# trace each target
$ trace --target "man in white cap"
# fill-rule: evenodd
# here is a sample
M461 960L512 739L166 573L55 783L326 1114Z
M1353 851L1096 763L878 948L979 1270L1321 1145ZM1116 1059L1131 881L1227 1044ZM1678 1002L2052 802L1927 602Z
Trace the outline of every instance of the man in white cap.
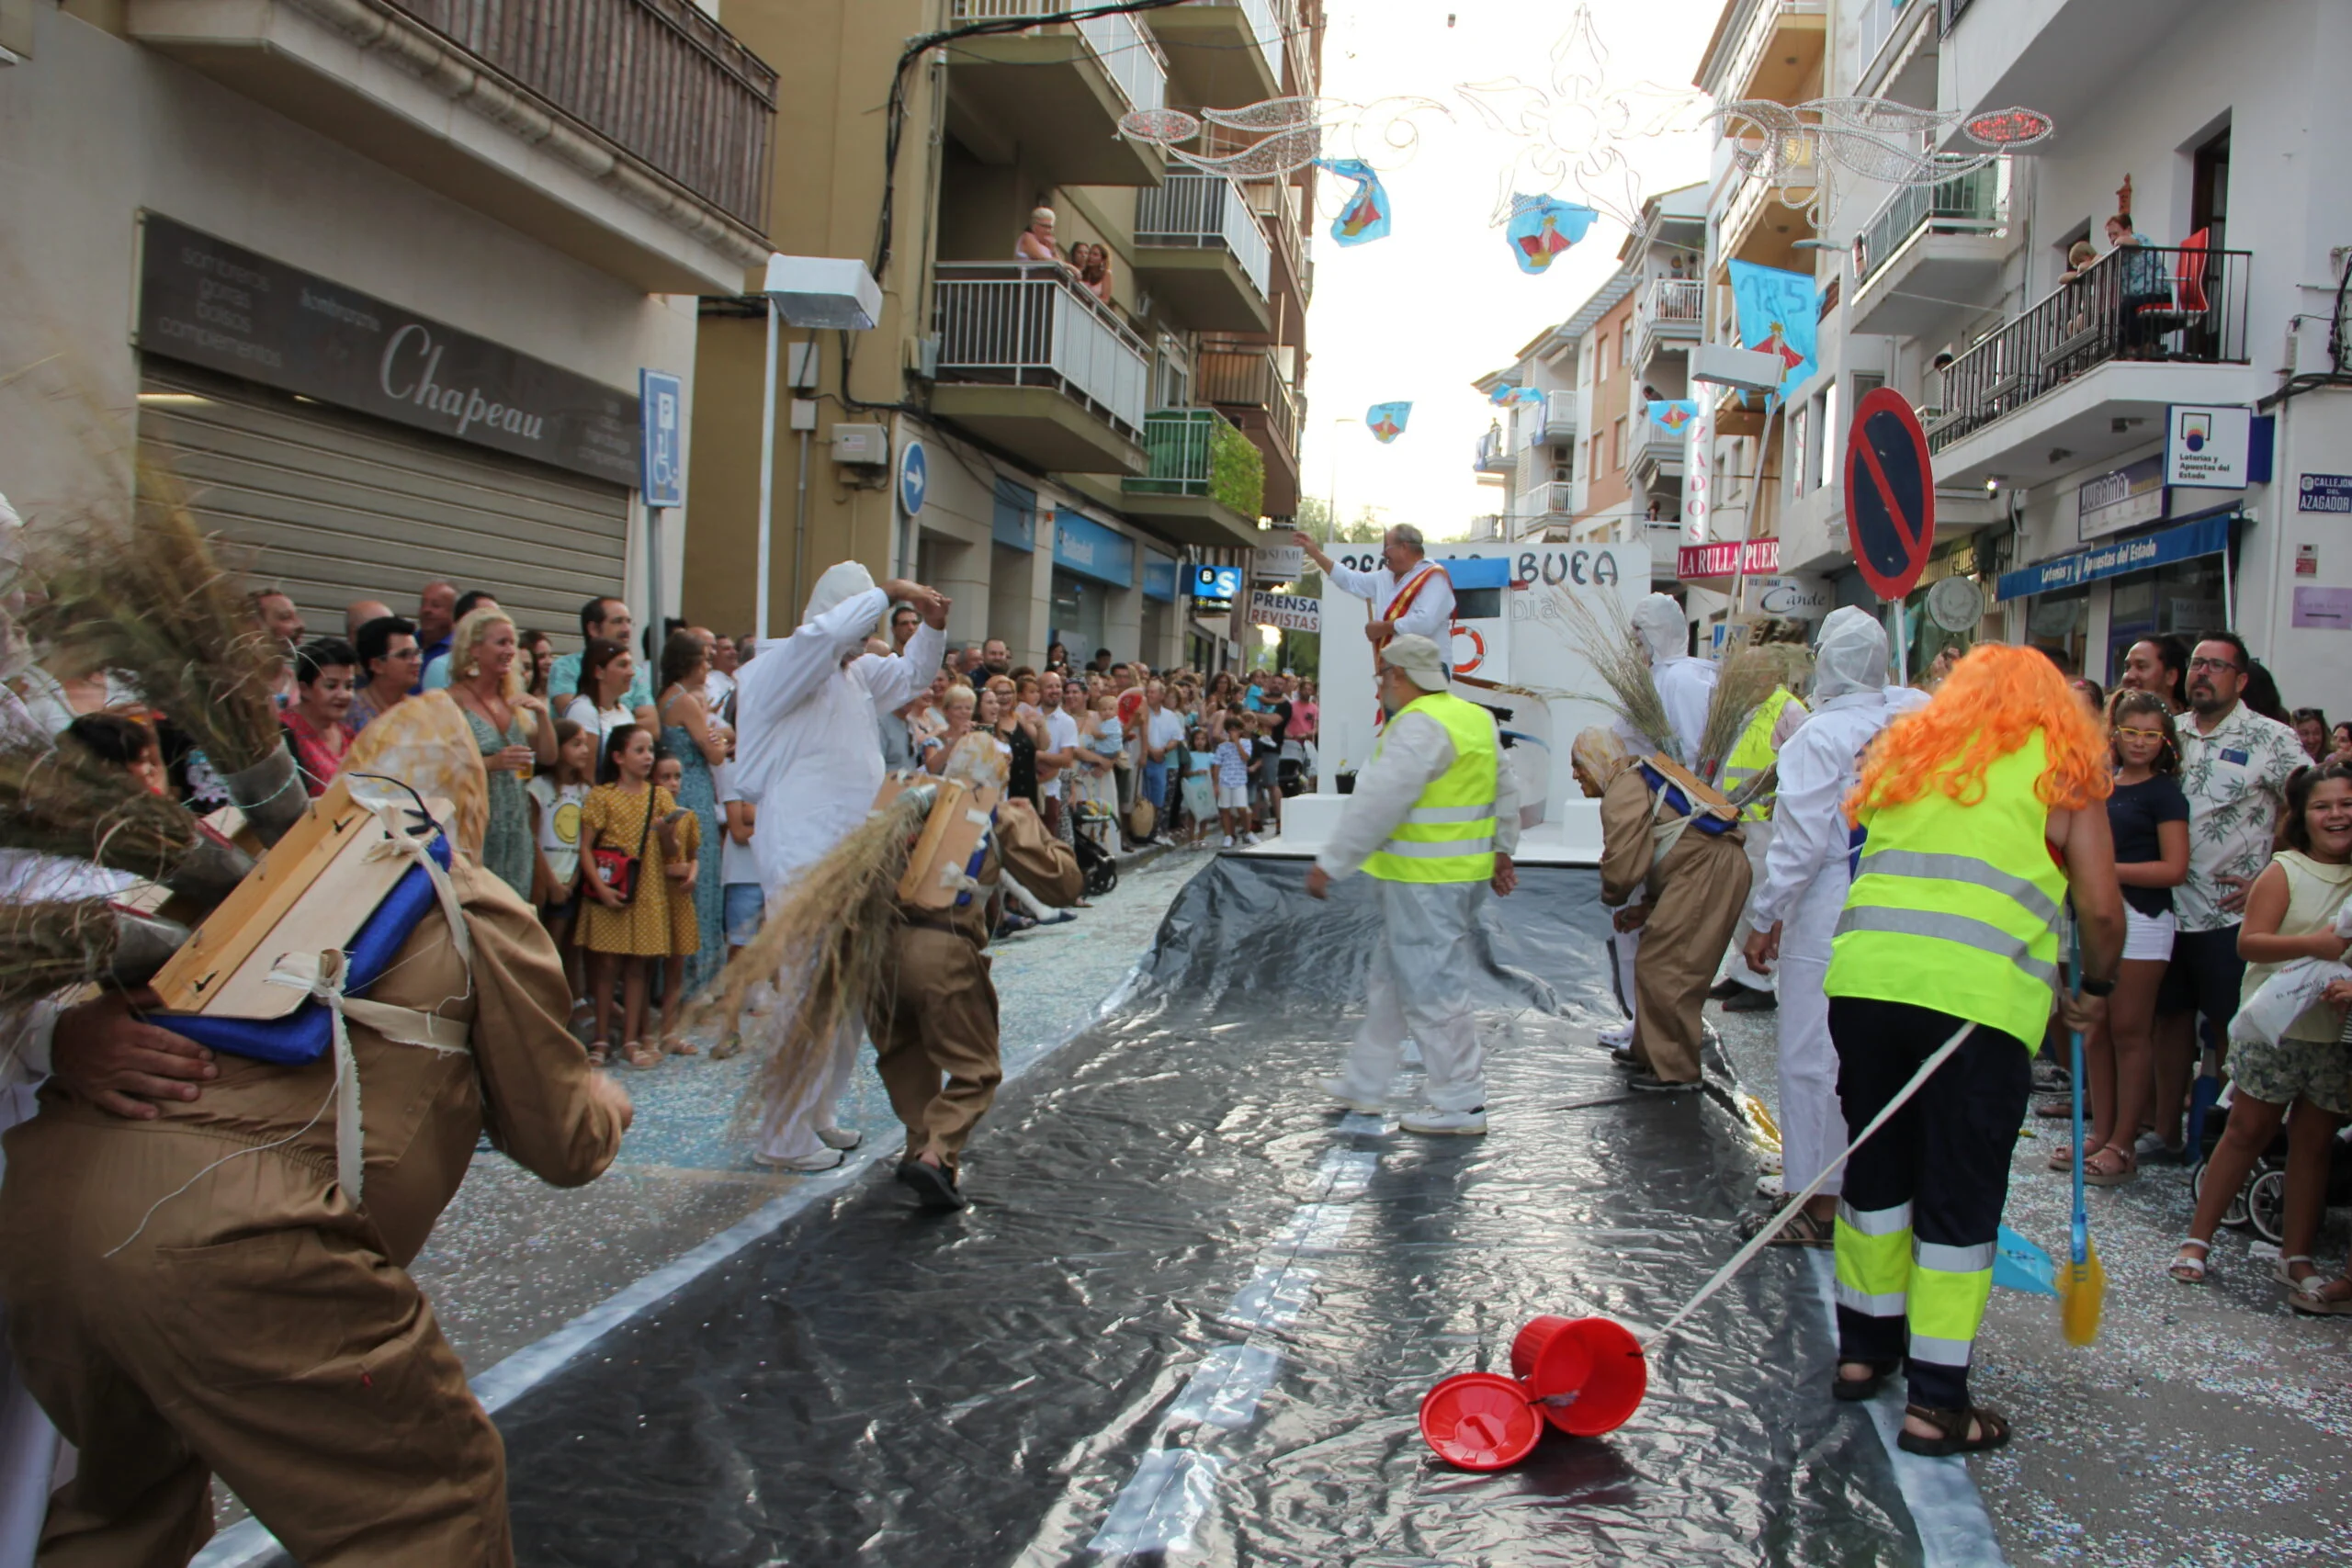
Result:
M1888 722L1929 699L1908 687L1886 688L1888 647L1885 630L1869 612L1849 605L1833 612L1821 626L1812 687L1813 713L1780 749L1775 830L1767 852L1763 885L1752 901L1744 963L1759 971L1777 955L1779 969L1779 1074L1784 1188L1794 1191L1812 1182L1848 1141L1837 1090L1838 1063L1830 1035L1825 983L1832 941L1850 882L1848 828L1842 803L1858 781L1862 756ZM1787 1215L1778 1239L1787 1244L1828 1247L1842 1172L1799 1213Z
M846 560L829 569L815 585L801 625L787 638L765 639L737 676L737 750L729 782L762 810L753 846L763 888L771 905L794 877L819 861L867 816L884 776L876 715L899 708L929 684L943 660L948 598L919 583L898 579L876 585L863 565ZM757 1161L773 1168L807 1171L836 1167L860 1135L837 1124L835 1108L855 1062L860 1032L853 1021L836 1043L833 1067L804 1103L767 1107ZM893 602L913 605L923 622L896 656L867 653L864 648Z
M1520 831L1518 788L1491 713L1451 694L1448 665L1436 642L1408 633L1392 637L1378 653L1378 689L1387 723L1371 761L1362 769L1338 826L1307 874L1307 892L1323 899L1332 881L1360 869L1376 880L1384 925L1368 973L1366 1013L1340 1077L1324 1080L1323 1089L1346 1108L1371 1114L1382 1110L1408 1031L1420 1048L1426 1069L1423 1108L1401 1119L1406 1131L1478 1135L1487 1130L1482 1060L1466 979L1476 962L1470 937L1485 890L1507 896L1516 885L1510 857Z
M1334 561L1306 532L1294 530L1293 538L1338 590L1368 601L1373 610L1365 632L1376 649L1396 636L1421 636L1443 649L1449 642L1456 602L1451 581L1442 564L1426 560L1423 536L1411 525L1396 525L1383 534L1381 570L1359 571Z

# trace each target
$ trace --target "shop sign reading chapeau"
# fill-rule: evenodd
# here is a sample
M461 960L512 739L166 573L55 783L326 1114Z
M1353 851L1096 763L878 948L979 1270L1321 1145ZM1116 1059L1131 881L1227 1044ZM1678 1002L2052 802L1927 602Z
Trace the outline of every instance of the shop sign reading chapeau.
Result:
M196 364L326 402L633 488L639 479L638 397L149 213L143 220L137 343L144 352Z

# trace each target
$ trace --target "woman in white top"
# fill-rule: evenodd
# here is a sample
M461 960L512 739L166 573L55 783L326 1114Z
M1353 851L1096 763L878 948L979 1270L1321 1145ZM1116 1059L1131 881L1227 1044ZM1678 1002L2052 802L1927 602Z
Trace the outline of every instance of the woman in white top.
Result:
M1025 262L1059 262L1055 244L1056 214L1052 209L1041 206L1033 209L1029 227L1017 236L1014 260Z
M597 735L601 771L607 749L605 744L614 731L624 726L637 724L651 732L650 709L631 709L626 698L636 673L636 656L623 644L608 638L590 638L582 654L579 693L562 716Z

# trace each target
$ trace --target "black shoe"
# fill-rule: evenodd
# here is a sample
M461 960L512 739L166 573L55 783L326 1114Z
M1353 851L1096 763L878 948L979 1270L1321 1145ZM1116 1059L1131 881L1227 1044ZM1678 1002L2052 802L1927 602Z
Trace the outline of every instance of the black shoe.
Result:
M897 1171L898 1179L913 1189L924 1208L943 1212L960 1210L967 1205L952 1173L914 1157L901 1160Z
M1749 988L1736 980L1726 977L1711 987L1707 993L1708 998L1719 1001L1726 1001Z
M1702 1087L1702 1079L1679 1081L1663 1079L1647 1071L1642 1071L1629 1080L1629 1086L1634 1089L1666 1093L1675 1093L1698 1089Z
M1638 1072L1645 1070L1629 1047L1611 1050L1610 1058L1612 1066L1621 1069Z
M1723 1010L1727 1013L1747 1012L1777 1010L1778 1004L1776 993L1769 990L1759 990L1744 986L1736 986L1737 994L1723 1002Z

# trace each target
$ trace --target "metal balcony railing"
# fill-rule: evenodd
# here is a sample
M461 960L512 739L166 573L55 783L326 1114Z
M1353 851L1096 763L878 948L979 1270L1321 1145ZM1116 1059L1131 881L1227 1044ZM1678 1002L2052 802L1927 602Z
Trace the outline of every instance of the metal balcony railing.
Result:
M1145 475L1125 478L1122 487L1129 492L1216 498L1215 453L1219 431L1238 431L1223 415L1209 408L1156 410L1147 416L1143 440L1148 464ZM1259 504L1236 507L1255 517Z
M1170 170L1162 186L1138 192L1134 239L1138 245L1202 248L1222 246L1233 256L1262 300L1271 297L1271 251L1255 212L1238 186L1226 175L1203 172Z
M2246 307L2251 253L2207 249L2201 233L2186 245L2121 247L2102 257L2084 273L1962 354L1942 374L1942 419L1928 438L1938 451L2110 360L2211 364L2246 363Z
M1633 441L1632 462L1636 465L1645 462L1654 465L1679 465L1685 458L1686 440L1681 434L1668 430L1645 415L1639 421Z
M1857 62L1866 75L1883 47L1910 12L1914 0L1871 0L1860 7L1854 22L1859 47Z
M1547 517L1564 516L1574 513L1573 481L1557 480L1542 483L1528 498L1532 503L1531 514Z
M1239 0L1239 6L1249 22L1259 51L1269 73L1279 85L1283 80L1284 18L1278 16L1272 0Z
M1637 309L1644 321L1668 326L1686 327L1695 334L1703 317L1703 284L1698 279L1661 277L1651 280Z
M1826 16L1828 0L1760 0L1737 46L1733 66L1726 78L1734 96L1748 96L1747 87L1762 65L1784 18L1795 16Z
M689 0L387 0L392 8L449 39L554 108L584 125L658 173L746 224L765 228L776 72Z
M1939 35L1948 35L1969 7L1972 0L1939 0L1940 7Z
M1156 44L1127 14L1116 14L1080 19L1073 24L1135 110L1155 110L1165 107L1167 62ZM1083 0L951 0L950 16L954 22L1007 19L1060 20Z
M1555 390L1547 393L1541 424L1535 433L1542 443L1552 444L1573 441L1577 432L1577 397L1574 391Z
M1283 378L1273 353L1265 348L1204 346L1195 358L1195 396L1222 407L1261 410L1295 469L1296 461L1298 411L1296 395Z
M1150 359L1145 343L1091 294L1070 286L1064 269L1047 263L939 264L936 288L939 380L1056 387L1086 405L1131 438L1141 437L1146 415Z
M1924 230L1952 233L1997 233L2007 227L2007 164L2005 160L1929 186L1898 187L1854 239L1856 276L1864 284L1915 234Z
M1508 449L1507 437L1499 428L1491 428L1477 438L1473 469L1479 472L1507 472L1515 466Z

